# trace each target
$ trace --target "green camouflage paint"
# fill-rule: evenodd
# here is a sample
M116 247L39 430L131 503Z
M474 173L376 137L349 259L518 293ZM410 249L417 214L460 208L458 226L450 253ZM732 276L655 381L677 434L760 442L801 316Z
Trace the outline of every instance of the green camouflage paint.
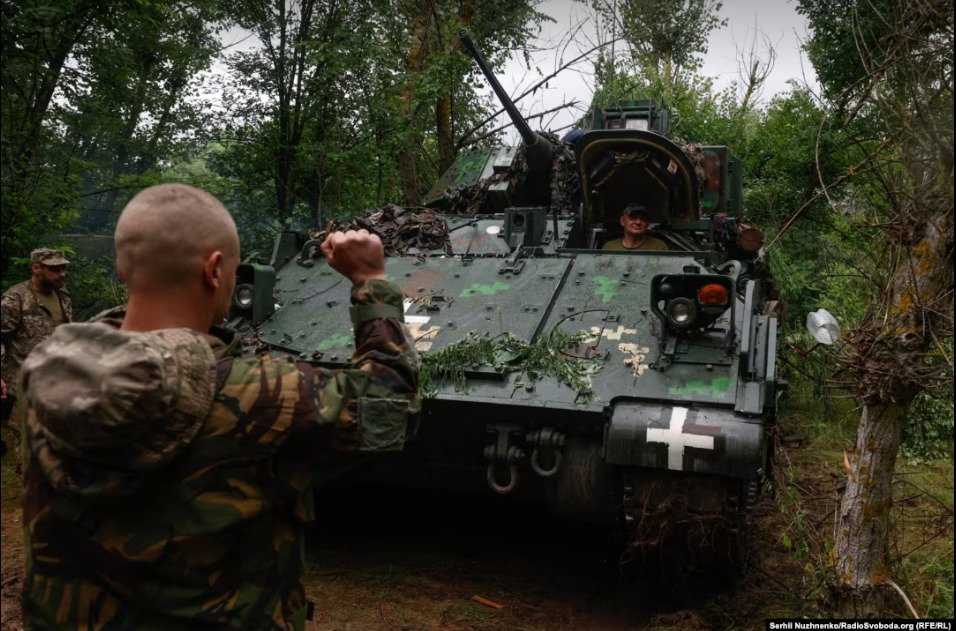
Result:
M336 334L324 340L317 345L317 350L322 351L326 351L334 348L346 346L351 346L353 341L352 337L344 334Z
M730 379L727 377L719 377L707 382L697 380L689 381L682 385L668 388L668 393L673 396L690 396L699 395L708 396L714 398L724 398L730 387Z
M615 288L616 284L614 280L606 276L600 275L593 277L596 285L594 292L602 299L602 302L606 303L613 299L616 295L616 292Z
M484 166L489 156L490 151L486 151L472 157L466 162L460 166L458 175L452 183L453 186L459 184L466 176L471 174L472 171Z
M479 294L484 295L493 295L501 291L510 289L510 285L497 280L494 284L483 284L473 283L470 287L465 289L461 292L459 297L463 298Z

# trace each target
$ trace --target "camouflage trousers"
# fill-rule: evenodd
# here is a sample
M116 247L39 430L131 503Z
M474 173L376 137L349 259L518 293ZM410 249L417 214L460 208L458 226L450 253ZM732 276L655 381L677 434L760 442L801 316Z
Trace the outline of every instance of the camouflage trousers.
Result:
M13 443L9 448L5 441L0 440L0 455L5 454L9 449L13 451L16 462L15 470L18 477L22 478L22 468L19 455L21 439L19 426L12 413L15 408L16 398L9 395L7 398L0 400L0 412L2 412L2 422L11 432L13 436Z

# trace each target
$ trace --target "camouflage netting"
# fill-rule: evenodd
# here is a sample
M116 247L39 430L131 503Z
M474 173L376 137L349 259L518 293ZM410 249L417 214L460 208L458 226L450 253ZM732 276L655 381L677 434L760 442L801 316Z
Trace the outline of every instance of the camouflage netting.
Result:
M324 231L310 232L310 238L321 238L329 232L357 229L365 229L377 235L382 239L386 255L405 255L412 249L423 251L441 249L447 254L452 254L447 221L434 209L419 207L404 207L391 204L386 206L369 210L365 215L346 223L331 221ZM508 171L491 176L481 183L468 186L462 185L447 189L441 199L447 214L481 214L488 188L493 184L510 179L513 190L518 188L528 171L523 144L516 153L513 165ZM549 132L539 132L553 145L554 153L551 180L551 207L557 207L559 213L568 214L573 213L573 200L578 182L573 150L555 135Z
M501 181L510 180L512 190L516 190L527 175L528 169L523 143L516 153L512 166L508 171L494 175L477 184L453 186L444 192L440 202L446 209L448 214L479 214L483 212L485 197L490 186ZM557 207L559 213L571 213L573 209L572 197L578 184L578 179L573 149L561 141L557 135L549 132L538 132L551 143L554 150L551 179L551 207Z
M310 238L321 238L331 232L364 229L379 236L382 241L387 256L404 255L411 249L422 251L441 249L447 254L452 254L447 221L433 209L418 207L405 207L392 204L383 207L372 209L365 215L347 223L331 221L325 230L310 233Z
M514 167L506 172L495 174L483 181L476 184L451 186L443 192L439 202L448 214L481 214L488 188L494 184L506 180L511 180L511 186L514 187L528 167L522 162L519 169ZM518 159L516 158L514 166L518 166Z
M554 157L551 184L551 208L557 208L558 214L572 214L574 210L573 199L577 192L579 182L576 162L573 149L568 145L560 141L556 135L548 132L542 132L543 136L550 140L554 148Z
M678 145L687 156L694 168L698 181L698 190L702 192L704 190L706 179L706 172L704 166L704 153L703 146L698 143L686 141L679 141Z

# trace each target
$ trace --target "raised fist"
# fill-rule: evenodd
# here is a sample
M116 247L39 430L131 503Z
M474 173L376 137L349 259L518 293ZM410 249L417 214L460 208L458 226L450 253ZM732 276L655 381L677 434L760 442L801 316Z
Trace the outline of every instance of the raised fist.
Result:
M370 233L366 230L351 230L346 232L333 232L328 235L321 246L321 250L329 265L354 283L358 283L374 279L384 279L384 249L381 241L378 236Z

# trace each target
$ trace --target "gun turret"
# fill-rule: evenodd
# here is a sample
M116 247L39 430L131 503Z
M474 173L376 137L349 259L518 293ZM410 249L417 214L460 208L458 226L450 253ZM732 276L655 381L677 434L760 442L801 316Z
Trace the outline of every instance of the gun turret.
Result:
M459 29L458 34L460 39L485 76L521 136L529 169L525 189L529 199L524 203L547 205L550 197L550 175L553 157L553 147L547 139L532 130L525 119L521 115L492 72L472 41L466 29Z

